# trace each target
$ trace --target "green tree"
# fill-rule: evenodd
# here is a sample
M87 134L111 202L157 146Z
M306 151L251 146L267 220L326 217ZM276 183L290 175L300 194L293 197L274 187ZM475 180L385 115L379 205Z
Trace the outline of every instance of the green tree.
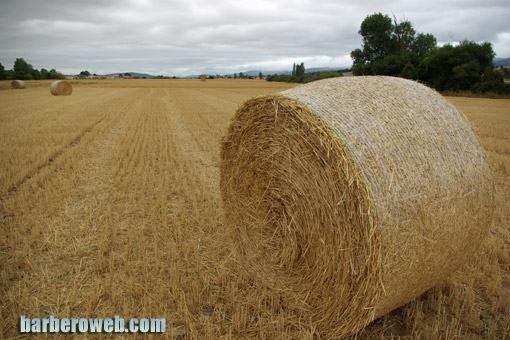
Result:
M402 70L401 74L399 74L399 76L404 78L411 79L417 79L417 70L415 66L410 62L407 62Z
M503 75L504 79L510 79L510 68L505 68L502 66L500 66L498 70L498 72L499 72Z
M431 34L427 34L419 33L416 37L412 43L412 51L417 54L420 58L423 58L426 54L427 53L433 50L437 45L437 39Z
M500 72L496 71L493 67L487 66L482 73L481 81L473 85L471 89L474 92L479 92L483 93L488 92L493 92L501 94L510 94L510 85L505 83L504 79L504 75Z
M392 52L402 53L406 51L411 51L415 38L416 31L414 29L410 21L406 20L399 23L395 17L394 18L393 32L391 36L392 42L392 46L390 50Z
M31 73L32 79L37 80L43 79L42 78L40 71L36 69L33 69Z
M384 15L380 13L367 16L362 23L358 33L363 37L362 49L356 49L351 52L351 57L353 61L353 72L355 75L372 74L376 74L397 76L403 73L404 68L409 62L416 69L426 53L433 49L436 45L436 40L433 35L421 33L417 35L415 30L409 20L404 20L400 22L394 17L393 21L388 15ZM411 66L407 66L406 75L410 76Z
M305 72L305 67L303 62L300 64L295 66L295 76L298 77L298 78L303 76Z
M11 80L16 79L14 75L14 71L11 69L9 70L5 70L6 75L6 79L7 79Z
M259 79L263 79L263 73L261 72L259 72L259 76L258 74Z
M4 80L7 79L7 74L6 74L4 66L0 63L0 80Z
M85 70L86 71L81 71L79 74L80 77L86 77L91 75L89 71Z
M481 79L480 65L476 61L471 61L466 63L455 66L452 68L452 72L457 84L457 88L460 90L469 90L472 84L479 82Z
M244 77L245 79L245 74L244 76L243 72L240 72L239 74L239 78L243 79Z
M440 91L450 90L455 91L480 91L484 92L493 90L498 91L498 86L503 84L499 82L497 77L494 73L492 61L495 55L491 44L487 42L480 44L469 41L463 41L458 46L446 45L431 52L424 58L420 66L419 77L423 81L430 86ZM487 82L484 86L480 86L483 81Z
M15 79L26 80L32 79L32 75L33 69L32 65L28 64L23 58L16 58L13 68L14 74Z
M49 79L63 79L65 78L63 74L60 73L53 68L49 72Z
M50 79L50 75L49 71L44 68L41 68L40 72L41 74L41 79Z
M375 60L380 59L393 52L392 45L392 33L394 28L391 19L388 15L384 15L380 13L377 13L366 17L362 23L359 31L357 32L362 36L363 48L363 57L366 62L371 62Z
M365 67L367 65L367 61L362 50L358 48L352 51L351 50L350 56L353 61L353 65L352 69L354 75L360 75L367 74L367 70L366 72Z

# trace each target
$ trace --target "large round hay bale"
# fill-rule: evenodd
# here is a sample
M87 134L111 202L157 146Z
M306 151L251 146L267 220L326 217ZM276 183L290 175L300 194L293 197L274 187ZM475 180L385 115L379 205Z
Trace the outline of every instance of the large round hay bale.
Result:
M255 286L270 290L279 304L274 315L284 311L292 316L285 322L292 327L307 327L327 336L346 336L356 332L375 319L415 298L456 270L477 250L491 224L493 204L493 187L491 173L479 142L465 118L438 93L416 82L394 77L350 77L330 79L311 83L276 94L249 99L237 111L222 145L221 156L221 187L226 217L236 249L238 262Z
M53 82L50 87L50 91L52 95L58 96L62 96L71 95L72 93L72 87L71 83L65 80L59 80Z
M204 74L200 75L200 80L203 82L207 81L206 80L206 76L207 75Z
M21 80L12 80L11 83L11 88L14 89L25 89L25 85L23 81Z

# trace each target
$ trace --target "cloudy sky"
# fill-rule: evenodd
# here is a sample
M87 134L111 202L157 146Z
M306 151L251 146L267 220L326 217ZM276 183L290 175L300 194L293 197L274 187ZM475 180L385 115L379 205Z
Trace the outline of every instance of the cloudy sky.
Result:
M362 21L367 15L379 12L410 20L418 32L433 33L440 43L455 42L466 39L479 42L490 41L498 57L510 57L510 1L506 0L364 0L108 0L0 0L0 62L7 69L11 69L15 58L22 57L36 68L54 68L66 74L76 74L83 70L99 74L127 71L180 76L203 73L222 74L253 70L291 70L293 62L304 62L306 67L351 67L350 51L361 46L361 39L357 32Z

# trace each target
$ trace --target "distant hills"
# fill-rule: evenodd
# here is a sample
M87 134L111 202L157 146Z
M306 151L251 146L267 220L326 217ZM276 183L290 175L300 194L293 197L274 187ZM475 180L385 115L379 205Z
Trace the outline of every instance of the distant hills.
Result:
M283 75L289 75L293 72L289 70L276 70L272 71L264 70L250 70L248 71L241 71L244 75L249 76L258 77L259 73L262 72L264 76L276 74ZM322 71L336 71L349 72L344 68L318 67L320 68L309 68L305 70L305 73L310 73ZM124 72L120 73L112 73L107 75L130 73L132 77L152 79L157 77L157 76L145 73L131 72ZM494 58L493 64L497 67L502 66L510 66L510 58ZM195 74L181 77L178 78L199 78L201 74ZM220 76L229 76L233 77L234 73L229 74L224 74ZM204 73L208 76L216 76L216 74ZM239 71L235 73L239 76Z
M288 75L292 74L292 71L286 70L277 70L273 71L261 70L251 70L247 71L241 71L244 75L249 76L258 77L259 73L262 72L264 76L269 75L277 74L282 75ZM337 71L339 70L346 71L345 69L339 68L321 67L323 68L313 68L305 69L305 73L310 73L322 71ZM197 78L201 75L197 74L198 75L190 75L181 78ZM230 74L226 74L221 76L234 76L234 72ZM217 74L210 74L206 73L206 76L214 76ZM239 72L235 73L239 76Z
M510 66L510 58L495 58L493 62L494 65L497 66Z
M120 73L111 73L106 75L109 76L117 74L121 74L123 75L127 73L131 74L132 77L142 78L146 78L151 79L156 77L156 76L144 73L130 72L124 72Z
M261 70L251 70L247 71L241 71L244 75L249 76L257 77L261 71L265 75L271 75L275 74L284 75L289 75L293 72L289 70L277 70L273 71ZM346 72L348 71L344 68L318 67L320 68L309 68L305 70L305 73L310 73L322 71L342 71ZM149 79L156 78L156 76L151 74L134 72L124 72L120 73L113 73L108 75L129 73L134 77L141 78L145 78ZM510 66L510 58L495 58L493 63L496 67L503 66ZM200 78L200 73L195 75L190 75L178 78ZM217 76L214 74L206 73L206 76ZM230 74L226 74L221 76L233 76L234 72ZM239 71L235 74L239 75Z
M262 72L264 76L269 75L277 74L282 75L288 75L292 74L292 71L286 70L267 71L261 70L250 70L248 71L241 71L244 75L249 76L258 77L259 73ZM127 73L131 74L132 77L141 78L145 78L149 79L156 78L157 76L145 73L131 72L120 72L116 73L112 73L105 75L108 76L119 74L123 75ZM339 68L321 67L323 68L310 68L305 70L305 73L310 73L322 71L336 71L340 70L345 71L347 70ZM194 78L200 78L200 73L195 75L190 75L178 78L185 78L189 79ZM230 74L226 74L221 76L234 76L234 72ZM206 76L216 76L216 74L212 74L206 73ZM235 73L239 76L239 72Z
M132 77L145 78L143 77L148 78L155 78L155 76L149 74L143 73L132 72L128 72L126 73L130 73Z

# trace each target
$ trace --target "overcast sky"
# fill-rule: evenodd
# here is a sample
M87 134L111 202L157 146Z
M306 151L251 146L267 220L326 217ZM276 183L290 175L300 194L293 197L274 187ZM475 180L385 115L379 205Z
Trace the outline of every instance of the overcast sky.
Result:
M510 0L358 0L352 1L336 0L141 0L0 0L0 63L10 70L16 57L22 57L36 68L54 68L66 74L76 74L83 70L99 74L130 71L175 76L205 73L222 74L253 70L291 70L293 62L304 62L306 67L351 67L350 51L361 46L361 38L357 32L363 19L368 15L379 12L410 20L417 32L432 33L440 43L457 42L466 39L479 42L490 41L498 57L510 58Z

